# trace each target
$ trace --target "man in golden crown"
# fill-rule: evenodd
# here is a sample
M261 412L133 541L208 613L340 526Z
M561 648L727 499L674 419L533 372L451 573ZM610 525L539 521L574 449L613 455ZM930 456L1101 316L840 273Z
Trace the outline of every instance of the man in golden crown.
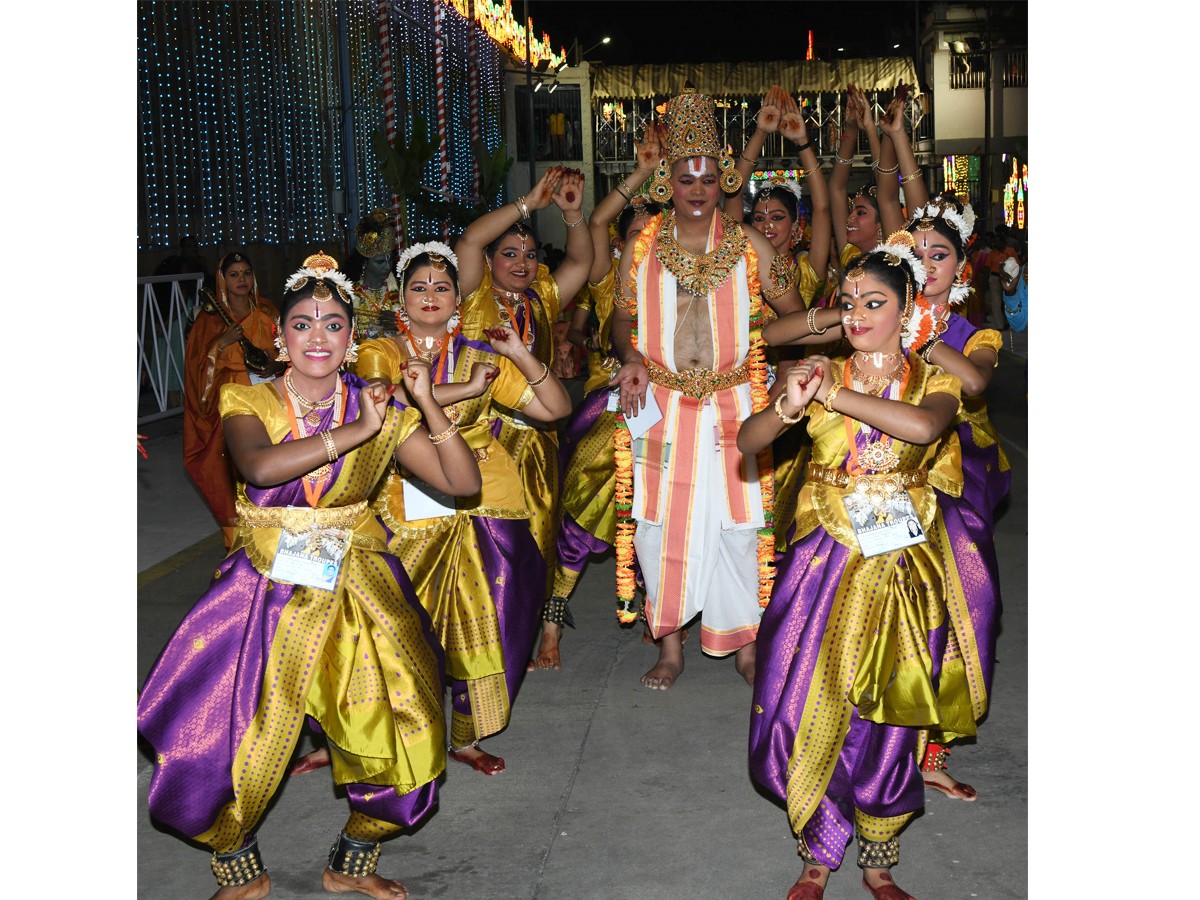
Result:
M739 191L742 180L727 149L719 142L714 100L689 88L666 105L664 153L650 191L655 200L674 206L653 219L622 255L612 330L613 346L623 364L615 377L623 419L618 428L618 601L632 605L632 557L634 550L645 582L645 623L659 647L658 661L640 680L650 689L667 690L684 669L681 628L702 613L701 648L706 654L720 657L736 654L736 670L752 684L755 640L762 609L769 597L773 534L770 526L771 474L769 450L757 457L740 454L735 443L741 422L767 403L767 368L760 334L764 300L779 314L805 309L787 272L770 266L776 254L766 237L718 211L723 194ZM624 519L621 498L631 496L631 509ZM644 431L656 408L662 417Z

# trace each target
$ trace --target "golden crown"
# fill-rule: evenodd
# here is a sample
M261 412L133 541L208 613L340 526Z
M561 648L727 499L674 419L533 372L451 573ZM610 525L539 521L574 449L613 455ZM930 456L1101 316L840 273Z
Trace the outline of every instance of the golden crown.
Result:
M394 216L391 210L379 209L371 212L358 225L356 243L356 251L366 258L390 254L395 242Z
M693 87L686 87L683 92L669 101L663 117L667 128L663 143L664 156L669 166L681 159L704 156L720 159L726 152L719 139L715 114L715 101L711 97L698 93Z

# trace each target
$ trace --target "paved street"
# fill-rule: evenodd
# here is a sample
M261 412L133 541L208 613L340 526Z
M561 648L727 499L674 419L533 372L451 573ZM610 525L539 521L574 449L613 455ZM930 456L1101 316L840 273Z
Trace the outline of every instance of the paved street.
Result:
M637 681L656 657L637 629L621 630L613 612L613 563L610 556L588 568L572 602L577 628L565 636L563 671L530 673L514 706L511 726L483 746L507 760L507 772L490 778L450 761L437 810L416 832L385 842L379 872L406 882L413 900L475 898L494 900L654 900L766 898L782 900L801 869L784 809L754 786L746 765L750 690L735 673L732 659L706 659L694 639L685 647L686 670L670 692L647 691ZM1027 897L1027 383L1024 360L1006 351L988 396L991 412L1013 467L1012 490L998 522L1004 613L992 703L976 744L955 750L951 770L978 789L980 800L968 804L928 791L926 809L905 831L896 881L921 900ZM139 686L169 634L206 586L222 552L217 530L180 466L181 421L173 418L141 427L151 458L138 461L138 611L137 666ZM272 876L272 898L324 898L319 872L348 810L325 770L288 779L259 829L261 851ZM153 900L207 897L216 889L205 851L155 827L145 808L152 766L144 744L136 752L138 804L138 897ZM865 897L851 851L824 895L831 900Z

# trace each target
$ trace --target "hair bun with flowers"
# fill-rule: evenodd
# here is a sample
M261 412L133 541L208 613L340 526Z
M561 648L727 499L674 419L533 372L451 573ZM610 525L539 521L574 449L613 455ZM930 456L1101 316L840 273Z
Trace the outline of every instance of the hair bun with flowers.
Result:
M406 269L413 259L423 253L427 253L434 257L440 257L449 261L457 270L459 263L456 255L450 247L444 243L436 241L418 243L408 246L400 255L396 267L396 275L402 279Z
M898 230L890 234L883 243L873 248L872 253L882 253L890 257L889 262L893 265L898 265L902 262L907 263L918 288L924 287L927 276L927 272L923 264L914 252L915 241L911 233L905 230Z

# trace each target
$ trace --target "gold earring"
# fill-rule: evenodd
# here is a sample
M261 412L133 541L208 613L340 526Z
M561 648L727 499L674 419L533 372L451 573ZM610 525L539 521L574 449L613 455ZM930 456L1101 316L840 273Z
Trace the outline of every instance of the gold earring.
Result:
M275 359L276 361L285 362L290 362L290 358L286 344L283 343L280 336L277 334L274 340L275 345L279 351Z
M670 200L673 194L673 188L669 181L670 173L664 158L653 176L649 193L658 203L665 203Z

